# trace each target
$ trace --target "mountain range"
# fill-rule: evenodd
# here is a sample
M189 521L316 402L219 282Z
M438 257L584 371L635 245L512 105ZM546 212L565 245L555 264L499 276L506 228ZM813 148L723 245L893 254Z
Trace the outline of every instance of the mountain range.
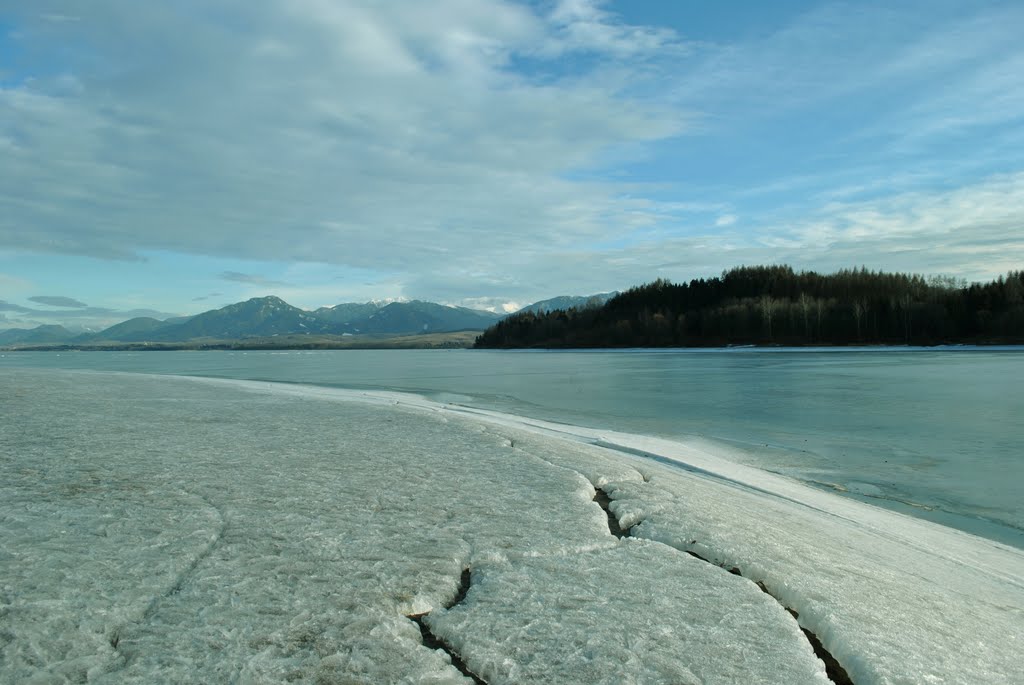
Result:
M132 318L99 332L76 334L58 325L46 325L31 329L10 329L0 332L0 345L46 344L53 343L84 345L111 343L174 343L302 336L341 336L389 337L486 329L506 315L487 311L442 305L423 301L380 303L346 303L310 311L295 307L273 295L244 301L189 317L180 317L163 320L146 317ZM544 312L560 308L598 306L608 299L611 293L586 297L558 297L532 304L522 310Z

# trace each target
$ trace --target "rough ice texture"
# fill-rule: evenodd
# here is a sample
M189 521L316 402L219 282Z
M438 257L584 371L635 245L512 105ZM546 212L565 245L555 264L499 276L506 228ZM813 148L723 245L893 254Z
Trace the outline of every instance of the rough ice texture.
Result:
M429 614L421 620L488 683L824 682L824 670L783 605L793 608L858 683L1024 683L1024 555L1019 550L850 501L674 443L598 432L440 405L409 396L239 382L113 374L4 370L0 392L0 682L467 683L443 651L426 648L411 615ZM593 497L595 485L610 495L610 509L635 539L616 540ZM469 595L448 610L466 567L473 569ZM743 578L682 553L686 550L743 573ZM759 591L751 581L761 581L780 602Z
M434 632L464 654L468 667L490 683L665 683L697 685L768 682L828 684L825 673L792 617L776 602L746 580L666 546L648 541L624 539L616 546L570 556L545 556L484 564L474 573L472 586L464 602L446 611L437 611L427 619Z
M854 683L948 683L1015 682L1024 677L1020 656L1024 643L1024 594L1021 583L1022 561L1018 551L1006 549L1006 567L991 566L972 551L997 544L975 537L965 545L956 531L946 547L926 547L913 532L919 522L886 513L887 522L851 519L784 500L774 500L728 485L685 474L670 473L664 479L656 475L643 489L630 483L605 487L613 501L611 507L625 524L636 521L633 534L697 553L715 563L740 570L745 577L760 582L784 604L798 612L801 625L810 629L849 673Z

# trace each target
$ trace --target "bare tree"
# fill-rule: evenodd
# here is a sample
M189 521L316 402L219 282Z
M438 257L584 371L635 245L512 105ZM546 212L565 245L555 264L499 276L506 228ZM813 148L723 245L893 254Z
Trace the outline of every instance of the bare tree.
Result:
M861 297L853 301L853 310L856 327L857 340L862 340L862 333L861 324L864 316L868 309L867 301Z
M759 303L759 308L767 329L767 336L770 341L773 337L772 332L772 318L774 307L774 302L770 296L766 295L760 298Z
M803 320L805 337L809 340L811 336L809 322L812 300L806 293L801 293L798 301Z

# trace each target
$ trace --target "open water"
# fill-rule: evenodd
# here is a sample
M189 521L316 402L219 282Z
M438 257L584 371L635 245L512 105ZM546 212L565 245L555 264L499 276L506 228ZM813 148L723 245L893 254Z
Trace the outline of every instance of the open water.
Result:
M854 497L1024 548L1024 348L871 348L834 350L778 349L569 351L384 350L380 351L164 352L96 352L0 353L0 368L25 366L191 375L412 392L437 400L577 425L618 430L700 443L715 454L783 474Z

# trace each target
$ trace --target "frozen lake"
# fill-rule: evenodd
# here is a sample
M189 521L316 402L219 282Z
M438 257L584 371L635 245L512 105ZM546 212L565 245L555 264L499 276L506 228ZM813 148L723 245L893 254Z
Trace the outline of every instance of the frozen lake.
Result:
M8 367L0 377L0 682L471 683L838 683L820 658L834 658L854 683L1003 683L1024 681L1024 551L868 504L725 458L711 445L528 418L441 398L297 384Z
M420 394L437 400L576 425L625 431L698 443L720 455L874 503L1024 548L1024 361L1024 348L878 349L859 350L645 350L566 352L522 351L400 351L61 353L6 353L0 360L0 369L21 366L118 370L277 381L363 389L394 390Z

